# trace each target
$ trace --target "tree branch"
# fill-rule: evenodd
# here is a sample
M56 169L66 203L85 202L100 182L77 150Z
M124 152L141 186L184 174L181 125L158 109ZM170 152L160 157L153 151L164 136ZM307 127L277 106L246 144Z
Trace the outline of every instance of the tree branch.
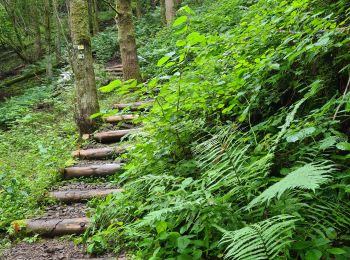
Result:
M113 4L106 0L101 0L108 5L114 12L118 14L118 13L117 9L113 6Z

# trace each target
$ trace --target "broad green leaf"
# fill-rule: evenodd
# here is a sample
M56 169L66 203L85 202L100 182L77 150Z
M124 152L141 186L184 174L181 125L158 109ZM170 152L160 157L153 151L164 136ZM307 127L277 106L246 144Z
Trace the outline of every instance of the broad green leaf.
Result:
M149 87L155 87L157 84L159 80L159 78L153 78L148 84Z
M316 249L312 249L312 250L307 251L305 255L305 260L317 260L321 259L322 255L322 252Z
M205 41L205 36L201 34L198 32L193 32L187 36L187 39L186 37L188 43L193 46L194 45L199 44L197 43L201 43Z
M159 67L163 65L168 61L169 61L170 57L165 56L163 57L158 61L157 66Z
M103 93L108 93L112 91L122 84L122 81L120 80L115 80L111 82L107 85L99 88L99 90Z
M187 13L187 14L194 15L195 15L195 12L187 5L182 7L177 11L179 12L183 11Z
M162 222L159 222L156 226L157 233L160 234L162 232L166 231L168 226L166 222L164 221L160 221Z
M188 31L188 26L187 25L185 26L179 30L175 32L176 35L180 35L183 34Z
M177 243L178 249L180 253L184 251L188 246L191 242L191 241L188 237L184 236L181 237L180 236L177 240Z
M188 17L186 16L182 16L178 18L174 21L173 26L174 27L176 27L183 24L184 23L188 20Z
M336 146L339 150L348 151L350 151L350 143L346 142L340 142L342 143L338 143Z
M347 251L341 248L330 248L332 249L328 249L327 251L332 254L334 255L338 255L345 254Z
M181 47L186 45L188 43L184 40L179 40L176 42L176 46Z
M88 118L93 119L94 119L104 114L100 112L97 113L93 114Z

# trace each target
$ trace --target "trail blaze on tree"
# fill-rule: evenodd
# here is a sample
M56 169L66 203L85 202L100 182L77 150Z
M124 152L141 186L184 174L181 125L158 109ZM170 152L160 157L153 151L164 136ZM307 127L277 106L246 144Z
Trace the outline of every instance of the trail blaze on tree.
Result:
M99 106L97 96L95 77L93 66L93 61L91 49L91 43L89 27L88 5L86 0L70 0L70 16L71 34L73 46L72 55L72 65L75 78L76 104L76 110L75 119L81 134L90 133L94 130L95 121L91 120L89 117L93 114L99 111Z

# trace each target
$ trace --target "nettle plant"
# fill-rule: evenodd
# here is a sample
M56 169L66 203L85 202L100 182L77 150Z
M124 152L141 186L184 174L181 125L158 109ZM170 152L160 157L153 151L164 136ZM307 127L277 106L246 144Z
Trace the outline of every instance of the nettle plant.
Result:
M144 116L145 134L135 139L137 145L129 155L130 162L120 180L125 188L125 193L109 198L98 206L88 240L90 252L101 252L108 247L118 251L128 246L138 259L212 259L225 257L231 259L347 259L350 253L348 245L350 221L349 188L349 171L347 167L350 157L346 118L349 114L349 64L348 47L349 4L341 2L327 5L317 0L263 1L223 1L207 4L207 10L197 16L187 5L179 10L179 16L173 25L176 44L157 63L162 72L145 84L116 81L100 90L126 94L131 87L135 96L148 95L156 100L149 114ZM231 28L223 28L220 33L208 33L203 28L220 18L210 16L221 4L234 10L223 19L231 22Z

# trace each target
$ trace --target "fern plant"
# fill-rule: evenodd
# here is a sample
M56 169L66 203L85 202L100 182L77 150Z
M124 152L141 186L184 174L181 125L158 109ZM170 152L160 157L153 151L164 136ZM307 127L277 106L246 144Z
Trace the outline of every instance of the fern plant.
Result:
M334 165L328 165L324 162L319 163L310 163L303 166L297 169L289 174L278 182L271 186L267 189L261 194L257 197L248 205L248 209L258 204L261 204L265 202L269 203L271 199L276 198L274 197L280 198L282 194L288 190L295 189L311 190L314 191L322 184L326 183L330 178L335 169Z
M224 235L220 243L227 245L225 258L239 260L255 260L259 259L263 260L274 259L278 259L281 253L291 241L292 231L295 225L294 225L297 220L295 217L288 215L279 215L246 227L241 229L229 232L230 231L224 231Z

